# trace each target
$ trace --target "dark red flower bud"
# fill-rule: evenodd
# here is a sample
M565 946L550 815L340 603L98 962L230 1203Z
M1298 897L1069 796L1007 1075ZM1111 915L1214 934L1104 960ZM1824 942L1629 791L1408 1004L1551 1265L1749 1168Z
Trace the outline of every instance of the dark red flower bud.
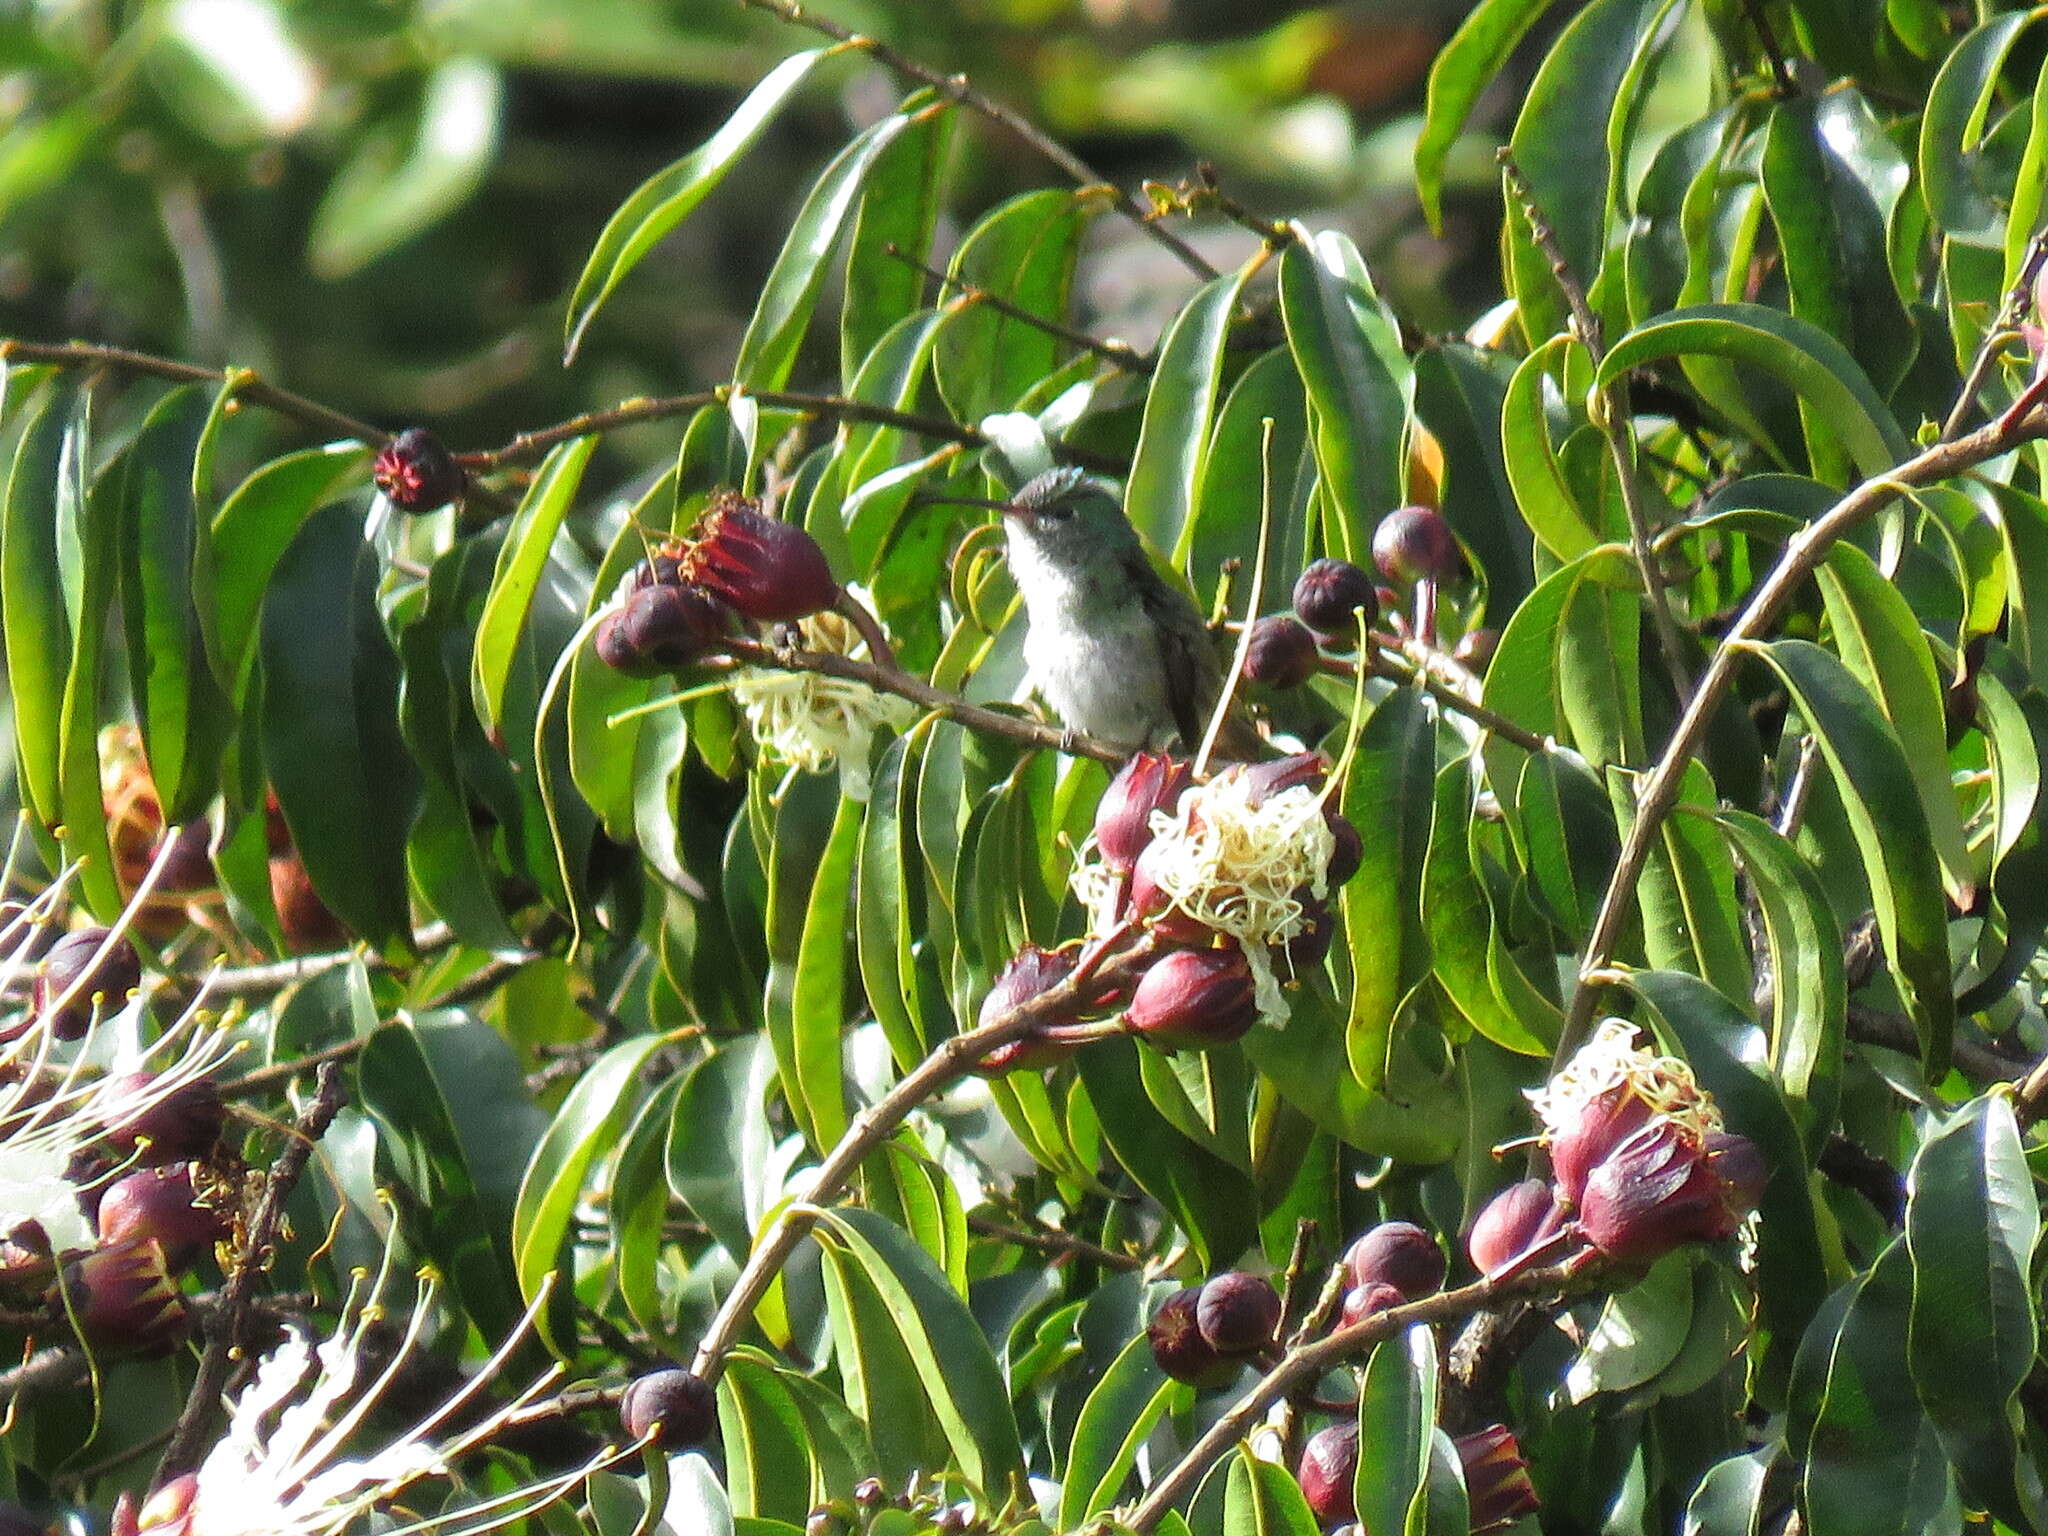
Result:
M1305 927L1284 945L1282 952L1288 974L1297 974L1321 964L1333 945L1338 926L1329 901L1314 897L1306 887L1294 893L1303 908Z
M1499 1529L1539 1510L1541 1506L1514 1434L1504 1426L1494 1425L1472 1434L1456 1437L1452 1441L1460 1460L1466 1485L1470 1528L1474 1536Z
M853 1500L860 1509L868 1511L878 1510L889 1502L888 1491L880 1479L869 1477L858 1482L853 1491Z
M652 1433L652 1443L669 1449L687 1449L703 1443L710 1437L717 1422L716 1394L709 1382L689 1371L672 1367L643 1374L628 1385L620 1403L620 1421L625 1432L635 1443Z
M663 669L640 656L627 639L623 627L624 611L616 609L601 618L593 634L593 647L599 659L608 667L631 676L657 676Z
M960 1504L951 1504L939 1511L933 1518L933 1529L937 1536L962 1536L969 1526L971 1517L969 1508Z
M1461 557L1457 542L1442 514L1430 507L1412 506L1391 511L1376 528L1372 545L1375 564L1388 580L1400 583L1428 580L1450 580L1459 570Z
M747 618L762 623L792 622L834 606L840 592L822 548L805 529L761 512L758 501L727 493L716 498L693 532L693 541L681 560L682 578L703 585Z
M377 453L371 470L376 487L400 510L414 513L431 511L460 498L466 487L466 473L433 433L425 428L413 427L398 434Z
M231 1236L233 1223L228 1212L208 1202L195 1183L196 1164L185 1163L139 1170L113 1183L102 1197L97 1215L98 1233L103 1244L153 1240L161 1246L172 1269L184 1268L198 1252Z
M206 820L194 820L168 835L169 850L166 854L162 841L152 859L162 856L165 862L155 885L155 891L174 894L192 892L212 887L216 880L209 847L211 830Z
M1608 1258L1645 1264L1684 1244L1697 1241L1717 1241L1732 1235L1752 1208L1764 1172L1755 1148L1740 1137L1717 1137L1714 1148L1695 1142L1670 1121L1659 1121L1638 1132L1594 1169L1586 1183L1577 1224L1589 1242Z
M1326 1529L1356 1519L1355 1483L1359 1461L1358 1429L1355 1422L1339 1422L1316 1432L1304 1445L1295 1475L1314 1518Z
M192 1079L165 1093L155 1092L156 1074L138 1071L114 1080L109 1086L115 1093L135 1099L137 1107L112 1125L105 1138L111 1146L145 1164L203 1159L212 1153L226 1123L227 1108L217 1086L207 1078Z
M189 1321L187 1304L172 1278L164 1251L155 1241L135 1241L104 1245L66 1267L65 1286L82 1335L94 1349L117 1353L158 1353L169 1349L183 1338Z
M294 955L338 948L348 941L348 930L322 900L297 853L289 851L269 858L269 875L271 892L287 952Z
M1550 1140L1549 1150L1556 1197L1568 1213L1580 1206L1587 1177L1610 1154L1649 1122L1653 1111L1628 1082L1622 1082L1586 1102L1575 1124L1560 1129Z
M1244 675L1251 682L1279 689L1293 689L1305 684L1316 674L1318 667L1318 648L1315 636L1293 617L1277 615L1259 619L1253 626L1246 652Z
M1199 1290L1196 1305L1197 1324L1202 1337L1222 1355L1240 1355L1255 1352L1271 1343L1281 1318L1281 1299L1269 1280L1235 1271L1212 1277Z
M1326 558L1314 562L1303 571L1293 590L1293 607L1299 619L1310 629L1326 636L1355 637L1361 624L1368 630L1376 621L1380 605L1372 578L1363 569L1347 561Z
M1530 1178L1498 1192L1476 1216L1466 1239L1467 1252L1475 1268L1483 1275L1493 1274L1557 1231L1562 1220L1548 1182Z
M19 1223L0 1240L0 1295L17 1302L42 1297L55 1273L52 1245L45 1229L39 1221L31 1219Z
M978 1027L988 1027L1020 1004L1034 998L1065 979L1077 963L1073 951L1050 951L1026 944L1005 967L983 1000L977 1019ZM985 1053L973 1069L981 1076L994 1077L1021 1070L1040 1070L1055 1065L1071 1054L1074 1047L1028 1035ZM1077 1022L1078 1010L1063 1009L1039 1021L1050 1025Z
M49 950L39 967L33 983L32 1009L59 1040L79 1040L90 1027L96 999L103 1015L120 1009L141 980L141 958L125 937L115 938L103 958L96 959L111 930L103 927L90 927L65 934Z
M1468 632L1459 639L1452 651L1452 657L1476 675L1483 676L1487 670L1499 643L1499 632L1489 628L1480 628Z
M1409 1299L1395 1286L1381 1282L1347 1290L1341 1308L1340 1321L1342 1326L1350 1326L1370 1316L1403 1304Z
M657 554L635 566L627 576L627 594L655 585L678 584L681 580L679 558L670 554Z
M1153 962L1139 982L1125 1016L1132 1028L1154 1043L1166 1048L1199 1050L1239 1040L1252 1028L1258 1017L1255 984L1243 951L1233 948L1177 950Z
M714 595L701 586L683 583L650 585L632 593L621 610L617 641L642 663L663 670L690 664L715 648L728 632L729 613Z
M1362 838L1356 827L1346 818L1334 812L1327 812L1325 819L1335 844L1326 871L1326 882L1333 888L1346 884L1355 875L1362 864L1363 851Z
M131 1510L130 1536L188 1536L194 1521L194 1509L198 1492L198 1479L196 1473L183 1473L152 1493L137 1515ZM117 1512L115 1536L121 1536Z
M1447 1272L1447 1260L1433 1235L1411 1223L1391 1220L1372 1228L1357 1239L1346 1255L1355 1290L1378 1284L1391 1285L1411 1301L1441 1289Z
M1248 787L1247 801L1254 807L1261 806L1270 798L1292 788L1302 786L1320 789L1331 767L1330 759L1318 752L1295 754L1272 761L1248 766L1243 770Z
M10 1501L0 1501L0 1536L45 1536L50 1527L36 1520L22 1507Z
M1097 847L1106 866L1118 874L1129 872L1153 837L1149 819L1154 811L1172 812L1193 780L1191 763L1162 754L1139 752L1124 763L1098 803L1094 825Z
M1238 1361L1223 1358L1203 1336L1197 1319L1201 1287L1189 1287L1170 1294L1159 1306L1147 1328L1147 1339L1156 1363L1167 1376L1206 1389L1220 1387L1235 1379L1241 1367Z

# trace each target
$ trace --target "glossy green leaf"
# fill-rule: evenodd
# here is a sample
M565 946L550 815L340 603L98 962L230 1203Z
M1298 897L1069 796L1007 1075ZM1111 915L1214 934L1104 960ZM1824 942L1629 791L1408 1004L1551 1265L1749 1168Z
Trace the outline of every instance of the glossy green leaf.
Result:
M1420 910L1430 943L1432 972L1455 1007L1479 1033L1508 1050L1528 1055L1548 1055L1555 1041L1538 1037L1502 999L1490 979L1488 949L1494 926L1492 910L1471 866L1467 820L1473 809L1473 775L1467 761L1447 764L1435 777L1434 811L1420 891Z
M1131 1339L1089 1394L1074 1427L1063 1478L1058 1526L1063 1530L1075 1530L1116 1503L1142 1446L1173 1400L1178 1388L1154 1360L1149 1340L1142 1334Z
M1501 427L1507 474L1524 521L1544 548L1559 560L1574 560L1602 542L1591 519L1597 519L1597 508L1589 515L1563 465L1552 437L1549 415L1572 340L1558 336L1530 353L1514 371L1502 406Z
M560 1274L563 1251L578 1200L594 1163L611 1152L614 1140L637 1101L630 1088L661 1042L658 1037L641 1035L611 1048L580 1076L532 1153L519 1189L511 1226L512 1251L521 1294L531 1302L548 1278ZM551 1309L543 1309L537 1322L541 1340L565 1358L574 1351L574 1339L555 1334Z
M126 449L94 478L82 500L66 496L56 503L58 545L76 549L76 600L71 609L70 658L64 681L59 727L58 793L61 812L60 842L65 858L79 864L78 889L87 906L101 922L112 922L125 900L114 870L102 791L98 743L106 645L118 578L117 546Z
M376 607L377 560L361 537L359 513L335 503L310 517L279 561L265 597L260 622L263 759L297 852L321 898L346 925L377 946L410 940L410 917L405 860L418 779L398 723L399 668Z
M759 136L828 50L813 49L790 56L763 77L731 116L705 144L644 182L607 222L579 278L567 309L564 363L573 361L596 312L630 271L701 203Z
M670 1188L734 1259L743 1259L751 1249L755 1210L774 1140L764 1104L773 1078L773 1058L757 1035L726 1042L690 1070L673 1108L666 1163Z
M918 1375L918 1368L876 1283L849 1254L828 1243L822 1247L822 1267L835 1356L844 1383L846 1404L866 1427L874 1462L866 1471L893 1483L912 1475L919 1467L936 1464L946 1456L946 1444Z
M1966 1491L2018 1529L2032 1523L2010 1405L2035 1362L2038 1326L2030 1271L2041 1227L2038 1197L2010 1100L1986 1095L1966 1102L1922 1147L1907 1177L1906 1243L1913 1270L1907 1355L1917 1393Z
M475 710L488 731L501 735L506 721L506 698L522 637L556 536L575 499L583 473L599 439L593 436L574 440L554 449L540 468L514 516L501 547L489 597L476 626L472 680Z
M674 1107L685 1079L677 1075L666 1081L641 1105L620 1138L607 1193L607 1209L619 1294L635 1323L652 1338L662 1339L667 1333L658 1274L670 1201L664 1162Z
M810 1428L784 1375L763 1357L750 1352L734 1354L717 1383L721 1443L725 1451L726 1485L734 1515L799 1523L806 1518L817 1482Z
M1205 600L1212 597L1226 560L1238 561L1232 605L1252 602L1247 587L1256 562L1262 508L1269 493L1272 507L1265 587L1255 604L1262 613L1285 607L1294 581L1315 545L1311 505L1318 472L1310 440L1306 390L1286 348L1273 348L1253 361L1237 378L1224 401L1202 467L1192 518L1180 536L1186 553L1179 562Z
M1747 998L1751 985L1751 968L1743 937L1743 920L1736 892L1733 864L1726 847L1702 817L1682 814L1668 818L1659 829L1636 894L1644 925L1644 950L1652 966L1684 971L1703 978L1727 998ZM1715 802L1714 787L1704 765L1694 762L1687 767L1678 801L1682 809L1705 811ZM1617 824L1632 814L1632 787L1617 776L1609 783Z
M1228 1462L1222 1512L1222 1536L1314 1536L1319 1528L1301 1490L1284 1468L1252 1456L1246 1447Z
M1470 11L1438 53L1430 69L1423 127L1414 151L1415 180L1420 200L1433 232L1442 235L1441 197L1446 166L1451 150L1487 87L1496 80L1521 40L1549 6L1549 0L1484 0Z
M927 260L941 212L943 182L953 144L958 114L945 109L911 111L905 126L869 170L862 187L848 250L840 324L841 378L850 389L884 335L912 314L922 301L929 280L911 262Z
M1248 269L1211 280L1194 294L1176 317L1160 346L1125 493L1125 511L1134 526L1159 550L1179 553L1191 530L1195 501L1209 451L1212 422L1220 398L1226 345Z
M2006 204L2011 196L2012 180L1984 150L1986 123L2005 63L2020 35L2037 13L2020 11L1987 18L1947 56L1932 85L1920 123L1918 169L1927 207L1936 224L1952 241L2000 250L2005 242Z
M1426 1518L1431 1451L1438 1408L1438 1363L1434 1335L1427 1326L1414 1326L1375 1345L1361 1375L1357 1411L1359 1459L1354 1482L1356 1510L1365 1530L1421 1534Z
M1020 194L984 216L963 238L947 270L955 281L1002 295L1008 306L1064 323L1081 237L1101 205L1064 190L1048 189ZM1056 337L981 304L955 311L939 335L933 366L941 396L959 420L977 421L992 412L1014 410L1027 393L1056 368L1065 348Z
M76 511L85 498L86 419L80 400L68 390L52 389L35 398L14 455L0 509L0 633L4 633L8 689L12 702L14 743L23 803L46 828L63 823L60 782L62 700L71 662L72 623L66 607L58 547L59 501L65 501ZM23 382L10 375L5 385L8 396L21 391Z

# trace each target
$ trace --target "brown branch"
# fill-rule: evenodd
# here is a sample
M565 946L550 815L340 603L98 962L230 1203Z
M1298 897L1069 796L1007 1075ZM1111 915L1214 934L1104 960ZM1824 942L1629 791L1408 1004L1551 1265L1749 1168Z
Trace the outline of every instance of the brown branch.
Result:
M1305 1387L1311 1387L1325 1372L1415 1325L1455 1321L1526 1298L1558 1298L1598 1287L1606 1274L1597 1264L1574 1261L1553 1267L1521 1271L1495 1280L1482 1279L1469 1285L1375 1314L1317 1340L1295 1346L1219 1419L1202 1438L1156 1480L1122 1522L1121 1528L1138 1533L1148 1532L1215 1461L1243 1438L1269 1407Z
M963 303L982 306L1096 355L1117 368L1133 372L1150 373L1155 362L1126 343L1097 337L1086 331L1034 313L990 291L929 264L890 241L884 248L887 254L945 288L955 289Z
M1970 370L1943 425L1942 441L1953 440L1959 433L2006 341L2013 337L2031 299L2032 285L2048 255L2048 229L2037 232L2029 243L2014 283L2007 293L1999 313L1981 341Z
M272 1164L258 1208L222 1293L220 1309L206 1329L207 1341L194 1382L152 1485L158 1487L197 1466L205 1451L204 1441L238 1357L245 1348L254 1310L257 1281L269 1266L282 1225L285 1204L308 1163L314 1147L341 1109L345 1095L339 1067L331 1062L321 1068L314 1096L292 1129L292 1133Z
M2045 434L2038 414L2014 420L2002 418L1962 437L1930 446L1883 477L1866 480L1845 494L1832 508L1789 540L1778 561L1755 590L1712 659L1637 798L1637 806L1580 962L1579 974L1554 1058L1561 1062L1576 1050L1592 1017L1599 990L1598 975L1606 970L1622 931L1628 907L1655 840L1677 802L1684 774L1732 681L1747 644L1760 640L1836 541L1909 488L1938 483Z
M1555 743L1488 707L1476 702L1395 651L1376 645L1369 658L1374 675L1399 684L1419 686L1446 708L1463 715L1476 724L1531 753L1551 752ZM1337 676L1356 677L1356 665L1338 658L1323 657L1319 664L1323 670Z
M1110 1250L1057 1229L1045 1228L1028 1229L1009 1225L984 1216L969 1214L967 1224L971 1231L1053 1256L1057 1260L1080 1259L1120 1272L1130 1272L1143 1268L1143 1261L1135 1256Z
M83 343L43 344L11 339L0 340L0 365L49 364L64 368L93 368L184 383L232 384L236 395L319 431L381 447L391 436L372 425L269 383L247 369L219 370L119 348Z
M1127 192L1113 184L1067 148L1018 113L974 88L964 74L944 75L872 37L853 31L793 0L741 0L745 6L770 12L783 20L856 47L897 72L917 80L1001 126L1045 157L1083 189L1101 187L1110 191L1117 209L1178 258L1188 270L1205 280L1219 275L1216 268L1177 236L1148 217L1143 207Z
M1061 982L1018 1004L988 1024L948 1038L877 1101L859 1113L818 1168L803 1202L789 1204L759 1235L741 1271L699 1343L691 1370L706 1380L715 1382L731 1349L750 1322L759 1303L797 1245L822 1214L821 1208L838 1199L866 1156L890 1136L913 1111L968 1072L986 1053L1029 1034L1042 1024L1094 996L1107 968L1112 974L1131 973L1150 959L1157 942L1147 933L1125 948L1126 929L1103 939Z

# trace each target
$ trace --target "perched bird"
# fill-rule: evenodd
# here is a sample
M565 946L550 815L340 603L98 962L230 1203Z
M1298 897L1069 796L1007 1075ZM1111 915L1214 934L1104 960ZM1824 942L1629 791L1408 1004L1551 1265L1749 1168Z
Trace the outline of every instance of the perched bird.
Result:
M1029 684L1068 728L1125 750L1167 747L1177 736L1184 752L1198 750L1222 685L1223 667L1213 638L1192 600L1160 578L1112 488L1072 467L1049 470L1026 483L1008 502L990 503L1002 510L1010 568L1025 602L1029 628L1024 648ZM1257 751L1257 737L1242 719L1229 721L1217 748L1224 757L1249 757Z

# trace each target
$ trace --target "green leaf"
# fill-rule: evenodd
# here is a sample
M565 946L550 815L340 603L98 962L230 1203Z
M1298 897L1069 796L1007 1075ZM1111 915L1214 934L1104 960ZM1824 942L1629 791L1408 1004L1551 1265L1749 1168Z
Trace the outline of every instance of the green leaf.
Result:
M1352 769L1342 791L1342 812L1359 831L1363 852L1361 871L1341 890L1344 927L1352 964L1352 990L1345 1039L1350 1069L1362 1087L1377 1091L1385 1082L1396 1017L1403 997L1427 969L1426 939L1420 902L1435 783L1435 713L1419 689L1403 687L1376 703L1361 730Z
M1185 553L1175 562L1190 575L1203 599L1212 598L1226 559L1239 562L1233 602L1252 602L1247 586L1256 563L1262 507L1269 492L1266 465L1270 461L1271 527L1265 585L1255 604L1261 613L1287 606L1293 581L1315 548L1312 508L1317 471L1310 443L1306 392L1288 350L1276 347L1259 356L1239 375L1223 403L1203 463L1192 517L1179 538Z
M870 1212L851 1207L823 1212L817 1231L820 1241L837 1244L859 1264L882 1297L917 1368L963 1477L985 1505L1000 1505L1023 1476L1022 1454L1005 1384L980 1328L928 1255L897 1228Z
M1598 517L1597 506L1589 517L1553 440L1551 422L1552 405L1576 343L1560 335L1532 351L1513 372L1502 407L1501 426L1507 475L1523 520L1543 547L1560 561L1575 560L1603 542L1593 523Z
M840 1038L845 1021L849 914L856 855L861 839L864 805L850 796L841 797L823 856L814 869L798 952L790 1002L795 1052L819 1147L835 1145L847 1127L842 1085Z
M942 185L953 142L957 114L947 109L911 112L907 125L871 167L863 184L847 258L840 326L841 380L850 391L884 336L916 311L925 293L928 279L911 262L927 259L942 204Z
M1498 78L1522 38L1547 9L1551 0L1485 0L1470 11L1437 55L1429 73L1423 127L1413 154L1417 191L1433 234L1442 235L1441 195L1446 164L1453 147L1486 88Z
M531 1303L550 1276L558 1275L576 1205L593 1163L612 1152L614 1139L636 1104L631 1090L642 1068L663 1042L656 1035L631 1038L605 1052L576 1082L532 1154L519 1189L511 1227L512 1253L521 1294ZM537 1329L544 1344L566 1359L574 1353L575 1339L555 1334L552 1309L541 1310Z
M552 451L537 472L507 530L482 615L477 622L471 685L476 713L488 732L501 736L506 722L506 698L522 636L557 533L576 497L581 478L599 439L592 435L563 444Z
M1913 1296L1913 1276L1905 1238L1893 1241L1851 1288L1838 1330L1824 1333L1818 1321L1800 1355L1802 1374L1811 1351L1824 1383L1803 1448L1803 1504L1812 1536L1916 1536L1932 1530L1961 1528L1951 1477L1940 1443L1916 1397L1907 1359L1908 1320Z
M1125 493L1125 511L1131 522L1157 549L1174 552L1176 563L1191 532L1196 497L1209 451L1212 423L1220 396L1226 346L1239 298L1249 269L1213 279L1200 288L1177 315L1160 346Z
M659 1268L671 1195L664 1173L665 1152L675 1104L685 1080L678 1075L661 1084L639 1109L619 1142L606 1199L616 1279L621 1299L639 1328L658 1341L670 1333L663 1311Z
M1426 1518L1432 1442L1438 1410L1438 1363L1434 1335L1428 1327L1420 1324L1375 1345L1362 1372L1357 1409L1359 1459L1353 1485L1360 1524L1366 1531L1421 1533Z
M1761 910L1772 978L1771 1068L1802 1132L1809 1158L1815 1156L1834 1125L1843 1060L1847 989L1840 930L1818 877L1783 836L1761 818L1730 808L1717 812L1715 820L1741 860Z
M899 113L870 126L834 158L810 191L762 288L732 371L735 384L747 390L779 390L788 378L812 314L869 170L910 120Z
M1755 648L1787 685L1837 783L1868 876L1880 934L1908 1010L1916 1022L1925 1070L1936 1078L1946 1069L1954 1024L1946 914L1937 860L1906 754L1870 695L1834 656L1808 641L1783 640Z
M376 946L409 941L410 921L405 849L416 798L416 774L398 726L399 667L375 605L379 563L361 536L359 514L337 503L311 516L278 563L265 597L260 623L263 759L295 847L318 893L341 921Z
M81 500L66 496L55 504L59 549L76 548L76 601L71 610L70 662L65 676L59 728L60 754L58 789L61 812L60 841L65 858L80 865L77 889L100 922L112 922L124 904L109 845L98 749L104 659L110 613L117 586L117 544L121 514L119 504L128 449L103 468Z
M1342 539L1332 541L1331 553L1362 561L1379 519L1400 504L1405 464L1403 449L1408 395L1412 388L1404 358L1397 372L1388 359L1401 354L1355 246L1341 235L1326 231L1307 242L1291 243L1280 257L1280 303L1290 348L1309 396L1315 453L1325 497Z
M1851 544L1837 544L1816 573L1836 650L1849 670L1876 699L1904 749L1950 893L1963 909L1973 905L1972 861L1966 848L1961 812L1949 770L1942 685L1918 618L1897 585L1883 574L1869 556Z
M814 968L818 960L809 924L814 889L821 872L831 871L826 899L844 910L847 883L859 833L859 807L839 796L837 775L797 773L789 777L775 806L772 837L768 844L768 902L766 932L770 962L763 1012L787 1100L795 1119L815 1148L830 1149L846 1121L839 1039L841 1016L839 995L824 1000L813 982L809 1013L799 1013L797 993L809 941ZM828 1001L828 1017L820 1017L819 1002Z
M717 1383L721 1442L725 1452L727 1487L734 1515L798 1523L806 1519L818 1481L810 1428L787 1380L773 1364L752 1352L734 1352Z
M232 708L211 669L200 603L210 600L209 584L199 579L209 557L208 534L195 494L195 463L211 413L211 402L195 385L168 393L152 410L121 464L119 542L123 617L131 686L150 768L168 825L180 825L201 812L215 793L220 755L232 726Z
M2006 211L2014 183L2009 168L1985 151L1986 125L2007 59L2022 32L2039 13L2029 10L1994 16L1981 24L1950 51L1931 87L1921 119L1918 158L1921 188L1935 225L1952 240L2000 251L2005 243Z
M988 213L964 236L947 271L955 283L998 294L1008 305L1048 319L1064 322L1081 237L1102 203L1064 190L1049 189L1021 194ZM1014 410L1030 390L1057 368L1064 343L1040 329L981 304L956 310L939 335L933 367L941 396L959 420L978 421L993 412Z
M1897 424L1865 374L1841 343L1809 322L1754 304L1697 304L1651 319L1621 339L1602 362L1598 376L1602 384L1621 378L1635 368L1663 358L1706 354L1762 369L1794 391L1810 411L1807 417L1809 446L1820 478L1832 478L1822 467L1835 456L1837 442L1863 477L1879 476L1908 455L1909 447Z
M564 363L572 362L598 309L633 268L702 202L758 137L829 49L812 49L785 59L759 82L721 128L705 144L644 182L607 222L577 282L567 313Z
M1415 357L1416 413L1437 439L1444 459L1440 509L1484 575L1487 611L1496 624L1525 598L1533 584L1531 528L1518 511L1511 466L1503 446L1506 394L1516 369L1501 355L1454 340L1426 346Z
M1074 1531L1116 1503L1142 1446L1175 1397L1178 1387L1158 1366L1147 1337L1141 1333L1129 1341L1087 1397L1075 1424L1063 1477L1058 1528Z
M1743 938L1742 917L1736 896L1733 864L1725 845L1701 817L1681 814L1668 818L1658 830L1637 894L1644 925L1644 950L1652 966L1698 974L1727 998L1747 998L1751 987L1751 964ZM1696 761L1686 767L1679 809L1705 811L1715 803L1714 787L1705 767ZM1632 787L1615 774L1609 784L1617 823L1633 815Z
M820 1250L834 1354L844 1386L845 1403L866 1427L873 1459L872 1473L893 1484L928 1466L943 1464L947 1446L922 1385L916 1364L878 1288L852 1256L828 1243Z
M1246 1446L1229 1462L1223 1502L1222 1536L1317 1536L1319 1527L1299 1487L1284 1468L1253 1456Z
M469 198L482 185L498 147L503 79L497 67L480 57L455 57L438 64L425 77L419 106L371 132L339 170L314 214L309 240L309 265L316 275L329 280L351 276L436 223Z
M753 1246L750 1202L759 1196L775 1139L763 1107L773 1075L773 1059L758 1034L727 1042L691 1068L673 1108L666 1159L669 1187L735 1260L743 1260Z
M64 819L60 789L63 697L72 655L72 624L66 605L59 555L59 502L69 503L74 517L85 496L86 417L82 398L65 389L52 389L37 398L18 442L0 510L0 632L4 637L22 803L46 828L60 826ZM4 384L9 395L21 390L22 382L10 374Z
M1481 1034L1506 1049L1527 1055L1548 1055L1556 1040L1537 1035L1503 1000L1492 983L1488 962L1495 921L1484 891L1473 871L1468 830L1473 810L1473 774L1467 760L1447 764L1436 776L1434 812L1420 892L1420 909L1429 939L1433 974L1460 1013Z
M2033 1365L2038 1341L2031 1268L2041 1226L2037 1195L2011 1101L2003 1096L1983 1096L1967 1102L1922 1146L1907 1177L1906 1244L1913 1268L1907 1353L1915 1388L1967 1493L2022 1531L2033 1524L2016 1438L2012 1401Z

